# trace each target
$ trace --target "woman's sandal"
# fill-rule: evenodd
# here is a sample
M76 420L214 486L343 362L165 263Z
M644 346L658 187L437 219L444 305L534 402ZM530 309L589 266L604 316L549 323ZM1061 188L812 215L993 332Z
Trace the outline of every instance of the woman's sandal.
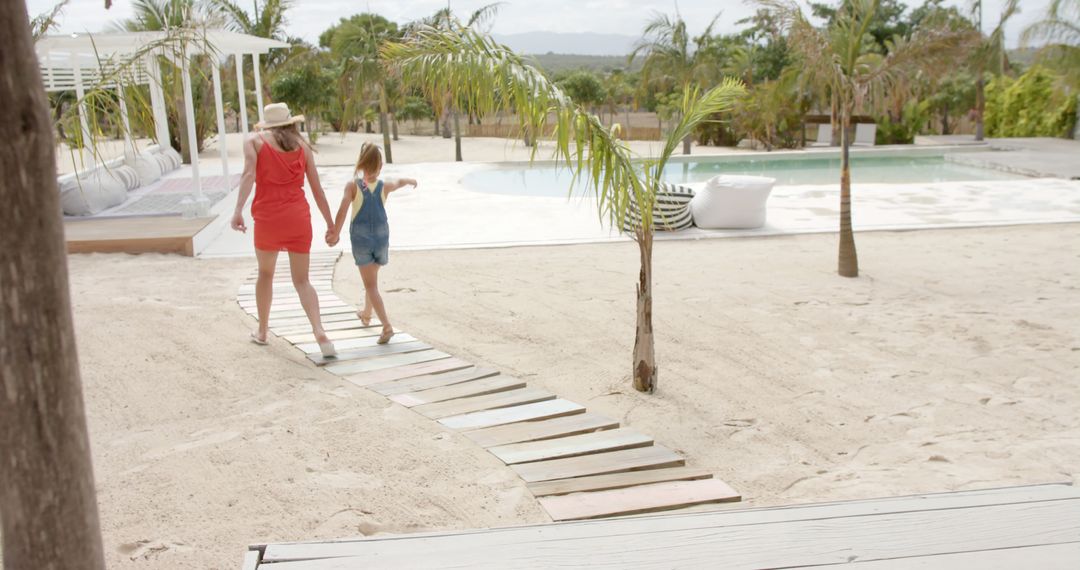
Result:
M378 337L377 342L378 345L383 345L388 343L394 335L396 333L392 330L388 331L385 331Z
M252 331L250 334L251 341L256 344L261 346L265 346L269 344L267 340L258 336L256 332Z
M325 358L332 358L337 356L337 352L335 347L332 341L328 341L324 342L319 342L318 345L322 355Z
M356 313L362 324L364 327L370 326L372 320L372 316L364 316L361 311L357 311Z

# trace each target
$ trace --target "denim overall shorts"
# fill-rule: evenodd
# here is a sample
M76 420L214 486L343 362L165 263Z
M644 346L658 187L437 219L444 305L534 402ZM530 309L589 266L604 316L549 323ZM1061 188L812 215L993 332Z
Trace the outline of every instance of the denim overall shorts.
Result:
M361 202L359 209L355 214L350 225L350 233L353 257L357 266L363 266L374 262L381 266L388 264L389 230L383 195L383 184L381 180L376 183L374 191L370 190L362 178L358 177L356 182L358 198Z

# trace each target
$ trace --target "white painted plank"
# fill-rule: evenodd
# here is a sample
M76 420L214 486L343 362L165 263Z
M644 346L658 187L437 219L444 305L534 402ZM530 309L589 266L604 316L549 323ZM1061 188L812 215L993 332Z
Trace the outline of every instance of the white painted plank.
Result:
M381 394L388 396L442 387L447 387L457 384L490 377L500 374L495 369L471 366L462 369L415 376L372 384L369 388Z
M523 442L543 440L618 428L619 422L596 413L589 412L537 421L530 421L498 426L466 432L465 436L484 448Z
M404 354L398 354L328 365L323 368L335 374L343 376L389 368L449 358L451 355L435 350L426 350Z
M649 446L653 445L653 438L629 428L622 428L560 438L490 447L488 451L507 464L513 464L570 457L580 455L605 451L610 451Z
M342 352L354 349L365 348L377 346L378 337L381 333L381 329L376 329L369 331L365 331L363 336L351 338L335 339L331 332L326 333L334 343L337 350ZM392 345L418 341L409 334L402 333L395 333L388 344ZM294 345L300 350L306 354L312 354L319 353L320 349L317 342L309 342Z
M644 484L673 481L707 479L714 477L711 472L702 469L683 467L668 468L656 469L554 480L527 484L528 489L537 497L566 494L577 492L615 489Z
M429 362L406 365L376 371L354 374L346 377L347 380L360 387L366 387L385 382L436 373L450 372L468 368L472 368L472 363L456 358L448 358Z
M526 386L525 381L509 376L496 375L490 377L463 382L437 388L391 395L389 399L404 406L409 407L495 393L518 389Z
M529 483L550 480L613 473L643 469L681 466L686 462L682 456L662 446L652 446L560 459L512 465L511 468L524 480Z
M553 400L557 397L549 391L538 388L525 387L519 389L478 396L416 406L413 410L429 418L437 419L477 412L506 408L539 402Z
M587 519L602 517L627 515L681 508L702 504L739 501L741 497L735 490L716 478L690 481L665 482L611 490L578 493L538 498L539 503L555 521Z
M579 404L563 399L552 400L508 408L478 412L440 419L439 423L451 429L462 430L477 429L525 421L551 418L581 413L585 413L585 408Z
M418 341L414 341L397 344L384 344L352 349L344 351L338 350L337 356L325 357L320 352L306 355L309 360L319 366L324 366L332 364L343 365L350 362L367 360L377 357L407 353L414 353L431 349L431 345Z
M783 520L766 524L738 524L669 529L664 523L691 516L679 515L545 525L495 531L311 545L290 550L325 556L330 552L340 557L309 562L283 563L276 570L338 570L357 567L368 569L406 567L431 570L452 568L529 570L565 566L570 561L613 568L637 569L682 567L693 568L705 567L730 569L811 566L930 556L1042 545L1080 542L1080 499L1063 499L1050 501L806 520ZM621 534L618 529L650 522L655 530L648 533ZM718 512L703 513L721 520L728 513ZM266 554L288 554L270 545ZM593 532L573 533L585 529Z

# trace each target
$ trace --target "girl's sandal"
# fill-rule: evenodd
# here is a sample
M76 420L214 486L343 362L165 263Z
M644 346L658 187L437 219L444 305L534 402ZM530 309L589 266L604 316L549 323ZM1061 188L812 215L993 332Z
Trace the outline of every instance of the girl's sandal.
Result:
M321 353L324 358L336 358L337 352L333 342L329 340L325 342L319 342L318 344Z
M378 337L377 342L378 345L383 345L388 343L395 334L393 330L388 330L390 331L385 331Z
M268 345L267 339L258 337L256 332L252 331L250 334L251 341L257 345L264 346Z

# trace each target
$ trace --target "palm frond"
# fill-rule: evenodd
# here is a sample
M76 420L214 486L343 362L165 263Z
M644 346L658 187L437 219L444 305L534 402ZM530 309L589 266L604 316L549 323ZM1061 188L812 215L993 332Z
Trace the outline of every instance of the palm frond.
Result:
M49 10L34 17L30 23L32 38L35 42L50 31L57 26L58 20L70 0L62 0L56 4Z

